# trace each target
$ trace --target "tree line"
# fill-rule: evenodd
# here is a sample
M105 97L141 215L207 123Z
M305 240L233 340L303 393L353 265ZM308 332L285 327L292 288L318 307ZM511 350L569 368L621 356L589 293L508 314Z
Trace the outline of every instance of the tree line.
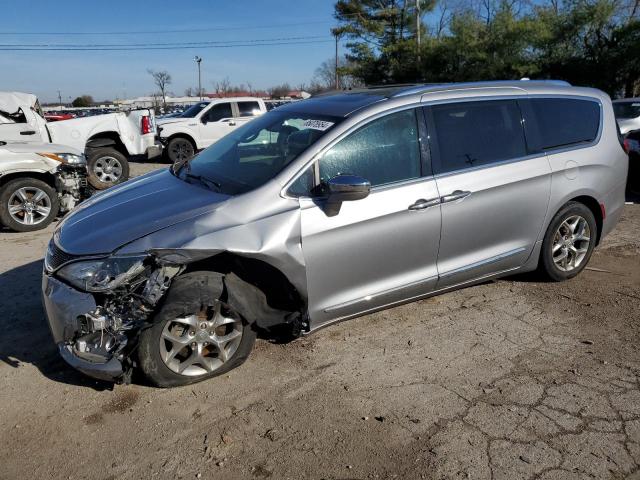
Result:
M345 42L347 53L337 72L357 82L372 84L425 82L445 82L527 78L567 80L572 84L599 88L614 96L640 95L640 0L338 0L335 5L335 17L340 25L331 31Z

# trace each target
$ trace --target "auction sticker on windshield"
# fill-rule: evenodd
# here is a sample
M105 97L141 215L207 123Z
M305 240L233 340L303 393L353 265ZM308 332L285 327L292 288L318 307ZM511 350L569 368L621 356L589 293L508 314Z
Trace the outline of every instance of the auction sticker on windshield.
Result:
M309 119L304 121L303 127L316 130L325 131L335 124L331 122L319 120Z

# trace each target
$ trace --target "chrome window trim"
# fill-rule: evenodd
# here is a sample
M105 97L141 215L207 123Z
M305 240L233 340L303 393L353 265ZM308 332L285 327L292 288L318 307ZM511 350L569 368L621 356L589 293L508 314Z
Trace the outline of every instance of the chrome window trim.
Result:
M468 172L476 171L528 160L571 151L579 150L592 147L596 145L600 142L603 132L604 124L604 115L602 102L597 98L592 96L582 95L550 94L548 93L534 94L516 95L480 96L448 99L442 99L425 102L422 106L427 107L435 105L458 103L467 103L479 101L506 100L531 100L539 98L554 99L559 98L588 101L591 101L597 104L600 112L598 132L593 142L576 144L563 147L544 150L519 157L511 158L488 164L465 168L442 173L438 173L433 176L437 179Z
M318 152L297 171L285 184L279 194L284 198L298 200L303 198L307 199L315 197L302 195L298 196L289 195L287 192L291 186L306 170L310 166L315 162L319 161L326 152L347 136L369 123L387 115L410 109L416 109L424 105L420 102L415 102L399 106L386 110L365 118L356 123L333 139ZM420 176L413 178L376 186L371 189L372 193L382 187L400 186L405 183L423 180L432 176ZM424 140L418 136L419 143ZM421 121L416 117L416 122ZM420 157L423 153L420 149ZM315 174L319 173L316 170Z
M423 95L418 102L413 102L405 105L394 107L363 119L335 138L316 154L287 181L280 192L280 196L286 199L298 200L303 198L308 199L314 197L308 196L296 196L290 195L286 192L290 187L306 170L312 164L320 159L324 153L345 137L364 125L381 117L390 114L409 109L443 104L462 103L481 101L504 100L529 100L539 98L548 98L555 99L560 98L595 102L599 107L600 113L598 134L592 142L545 150L520 157L512 158L489 164L432 175L427 175L397 182L372 187L372 193L379 190L402 186L411 182L428 179L435 179L467 172L480 170L494 167L543 157L550 155L589 148L599 144L604 130L604 110L602 102L599 98L589 95L541 93L523 93L521 94L499 95L471 95L473 96L430 100ZM425 139L431 143L431 134ZM419 136L419 142L424 140Z

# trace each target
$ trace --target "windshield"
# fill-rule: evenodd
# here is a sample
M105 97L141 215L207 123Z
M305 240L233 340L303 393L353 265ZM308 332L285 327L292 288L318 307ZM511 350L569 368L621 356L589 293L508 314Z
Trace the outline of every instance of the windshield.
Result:
M198 103L193 105L181 114L176 117L183 118L193 118L205 108L209 103L210 102L200 102Z
M627 102L613 103L613 107L616 118L625 119L629 119L633 118L640 117L640 101L638 102Z
M280 172L304 151L340 122L341 118L285 111L280 111L276 109L256 119L245 124L227 135L177 169L177 176L186 181L197 181L219 192L231 195L241 194L261 186Z

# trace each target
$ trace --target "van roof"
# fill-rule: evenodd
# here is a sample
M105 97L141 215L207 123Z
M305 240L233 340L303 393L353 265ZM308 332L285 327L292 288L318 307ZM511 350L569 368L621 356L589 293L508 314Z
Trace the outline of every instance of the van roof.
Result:
M345 117L352 113L375 103L390 99L414 95L416 96L443 91L501 87L506 88L519 88L524 90L529 87L548 87L555 88L572 86L567 82L555 80L530 80L524 79L512 81L493 81L458 83L388 85L374 86L346 91L334 91L314 96L309 99L280 107L278 110L299 111L321 115Z

